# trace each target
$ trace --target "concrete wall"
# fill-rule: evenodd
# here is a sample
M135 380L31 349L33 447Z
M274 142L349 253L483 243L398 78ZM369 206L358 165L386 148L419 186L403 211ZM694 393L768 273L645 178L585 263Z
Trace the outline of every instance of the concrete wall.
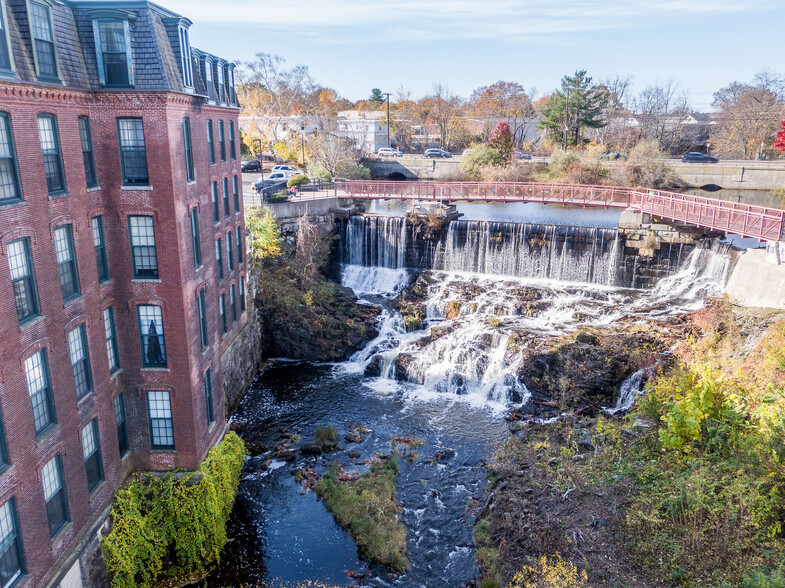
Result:
M277 220L297 218L304 215L313 216L321 216L330 214L333 210L339 207L339 199L336 197L327 197L327 198L303 200L295 200L278 203L264 203L264 207L271 211Z
M771 246L768 252L761 249L747 250L740 256L725 290L729 297L742 306L761 307L780 309L785 309L785 266L782 259L772 251ZM774 244L779 253L783 248L781 244Z

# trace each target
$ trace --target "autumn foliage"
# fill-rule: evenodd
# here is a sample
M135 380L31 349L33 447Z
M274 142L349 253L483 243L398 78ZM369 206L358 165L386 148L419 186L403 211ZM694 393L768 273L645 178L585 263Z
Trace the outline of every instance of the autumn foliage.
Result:
M774 146L775 148L782 152L785 151L785 121L782 121L780 125L780 130L777 134L776 141L775 139Z

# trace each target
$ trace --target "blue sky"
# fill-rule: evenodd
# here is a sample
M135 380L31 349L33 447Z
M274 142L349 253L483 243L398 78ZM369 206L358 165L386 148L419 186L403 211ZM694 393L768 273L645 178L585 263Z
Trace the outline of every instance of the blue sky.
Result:
M366 98L374 86L393 93L402 87L417 97L427 94L436 82L447 86L453 93L467 97L474 88L500 80L516 81L541 96L558 87L561 77L583 68L597 81L615 74L631 75L635 94L650 84L675 80L688 95L695 110L709 110L713 92L733 81L748 81L761 69L785 74L785 0L420 0L220 0L158 0L163 5L192 19L191 44L235 61L250 60L257 51L281 55L289 66L305 64L316 81L352 100Z

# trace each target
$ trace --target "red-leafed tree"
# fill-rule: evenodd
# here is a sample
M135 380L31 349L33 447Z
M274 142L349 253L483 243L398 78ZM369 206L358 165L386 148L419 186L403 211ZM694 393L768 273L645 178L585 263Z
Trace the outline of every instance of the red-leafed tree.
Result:
M509 124L504 121L499 121L489 135L488 146L498 151L503 161L509 160L512 154L514 144L511 130Z
M780 130L777 134L776 139L774 143L774 147L780 151L785 153L785 121L781 121Z

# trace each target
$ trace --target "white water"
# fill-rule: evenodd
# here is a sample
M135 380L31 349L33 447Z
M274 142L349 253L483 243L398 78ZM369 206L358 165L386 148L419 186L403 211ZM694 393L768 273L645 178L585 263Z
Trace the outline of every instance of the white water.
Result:
M609 325L629 314L648 316L701 307L704 297L721 293L730 271L731 259L725 250L693 250L676 273L659 281L653 289L632 291L595 283L614 283L622 252L617 234L611 242L606 234L593 232L591 248L577 252L569 248L561 228L562 246L557 243L555 230L550 233L551 243L547 247L529 243L525 224L515 228L516 239L496 240L490 223L476 223L459 238L451 223L447 236L435 251L436 265L451 268L481 268L483 272L429 271L423 328L407 334L403 318L393 310L385 310L380 319L380 334L339 369L361 372L375 362L373 390L386 394L396 389L396 380L406 380L416 385L413 393L422 398L445 394L476 404L497 407L526 402L531 395L518 375L523 357L518 348L536 345L546 336L569 333L584 325ZM369 224L365 222L347 226L347 231L364 230L346 242L351 246L344 256L353 263L343 267L342 283L365 295L396 296L411 278L404 268L406 233L402 219L376 218ZM630 409L653 367L635 373L622 384L615 407L605 410L612 414ZM507 277L516 272L529 272L526 278ZM374 260L384 267L362 265Z

